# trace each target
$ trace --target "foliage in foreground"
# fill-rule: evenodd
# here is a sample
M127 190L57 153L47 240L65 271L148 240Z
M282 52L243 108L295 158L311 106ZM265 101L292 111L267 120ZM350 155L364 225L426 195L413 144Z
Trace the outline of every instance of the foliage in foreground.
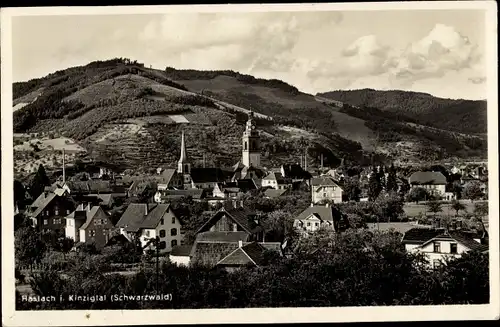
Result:
M97 309L204 308L273 307L401 305L474 304L487 303L489 299L488 256L480 253L468 253L437 270L424 270L422 257L408 254L400 242L400 234L391 232L350 231L342 235L335 236L324 230L308 242L299 243L294 258L271 258L266 266L257 268L247 267L233 273L200 266L180 267L167 263L161 265L157 289L156 272L152 269L143 269L134 276L109 275L103 272L110 271L104 267L100 256L92 256L79 262L77 266L65 273L65 278L50 270L34 276L32 287L38 296L55 295L57 300L60 295L108 295L105 302L64 302L46 303L22 302L17 294L17 310L44 309ZM113 302L109 300L113 294L142 295L153 295L157 290L159 294L172 294L172 301L125 301Z

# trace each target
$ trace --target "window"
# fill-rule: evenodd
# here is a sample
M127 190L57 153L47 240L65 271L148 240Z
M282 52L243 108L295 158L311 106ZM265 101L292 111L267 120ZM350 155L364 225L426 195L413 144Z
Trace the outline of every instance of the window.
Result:
M55 208L55 215L59 215L59 211L58 208Z
M318 221L317 223L316 221L315 226L318 227L319 225Z
M163 217L160 221L160 224L163 225L164 225L164 221Z
M165 241L161 241L159 244L158 248L161 250L161 249L165 249L166 247L166 243Z
M175 224L176 220L175 217L172 217L172 224Z
M68 208L66 211L67 214L70 214L70 210Z
M235 231L237 231L237 226L238 228L237 224L233 224L233 231L237 232Z
M150 232L151 231L147 230L145 232L146 237L149 237L150 236Z
M244 150L247 150L247 141L245 141L244 144Z
M53 222L53 224L61 224L61 219L54 219Z
M163 238L167 235L166 234L165 230L160 230L159 236L161 237L159 238Z
M307 224L308 228L311 224L309 221Z
M49 216L49 214L50 214L48 210L45 212L46 217L47 216Z
M450 253L456 254L457 252L457 245L456 243L452 243L451 245L450 243Z
M100 225L101 223L100 219L96 219L95 221L95 225Z
M73 226L73 220L69 219L67 221L68 226Z
M95 230L90 230L89 233L90 238L91 237L95 237Z
M440 243L439 242L435 242L434 245L434 252L440 253L441 251Z
M327 193L323 193L323 197L327 197Z
M172 240L171 243L171 247L177 246L177 240Z
M44 219L44 225L48 225L48 219Z
M171 236L176 236L177 234L177 229L176 228L172 228L171 231Z

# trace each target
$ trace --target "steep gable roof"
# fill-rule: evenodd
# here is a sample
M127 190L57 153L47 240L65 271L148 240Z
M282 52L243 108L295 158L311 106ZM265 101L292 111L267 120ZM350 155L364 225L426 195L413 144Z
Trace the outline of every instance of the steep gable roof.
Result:
M157 206L152 209L140 224L140 227L149 229L156 228L160 222L160 221L164 216L166 213L170 213L170 215L177 218L170 208L170 204L158 204Z
M336 214L331 206L322 206L319 205L315 206L311 206L307 208L296 217L295 220L303 220L307 218L312 215L314 215L324 221L333 221L337 218L335 214Z
M29 216L33 217L37 217L57 196L57 195L53 193L49 193L46 195L43 191L39 196L33 203L31 206L34 210L29 213Z
M469 237L467 234L460 231L452 231L448 232L441 229L439 234L427 240L420 245L421 248L433 241L452 240L456 241L456 242L461 244L471 250L483 252L489 249L488 245L482 244Z
M339 187L338 183L337 183L330 177L313 177L311 180L311 185L314 186L335 186Z
M410 184L433 185L444 185L447 183L446 178L441 172L421 171L417 171L419 172L415 172L410 176L409 181Z
M128 228L138 226L143 220L145 216L146 210L146 206L149 206L148 210L157 205L141 203L130 203L122 215L119 221L117 222L116 227L123 228Z
M103 213L107 216L104 212L101 207L97 206L93 206L90 211L87 211L87 217L86 222L79 228L82 230L86 229L89 225L94 217L96 216L99 211Z
M265 249L257 242L253 242L236 249L218 262L217 265L240 265L253 264L259 266L263 261L263 253Z
M211 226L225 215L229 217L237 224L247 232L252 234L260 230L259 226L255 226L252 222L250 218L254 216L254 213L249 210L245 208L232 208L228 209L222 208L214 214L214 216L198 229L197 233L204 231L206 227Z
M166 169L162 172L161 172L159 181L158 182L162 184L169 184L174 176L177 172L176 169Z
M300 165L296 164L285 164L281 166L283 170L285 175L284 176L288 178L297 179L309 179L312 177L310 173L304 170Z

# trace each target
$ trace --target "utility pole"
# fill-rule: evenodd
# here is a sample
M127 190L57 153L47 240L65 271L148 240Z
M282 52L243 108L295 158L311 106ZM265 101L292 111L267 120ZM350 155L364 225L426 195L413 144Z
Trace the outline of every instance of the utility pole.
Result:
M160 240L159 236L156 236L155 240L156 252L156 294L159 294L159 244Z
M63 147L62 151L63 159L62 157L63 178L63 186L65 183L65 150Z

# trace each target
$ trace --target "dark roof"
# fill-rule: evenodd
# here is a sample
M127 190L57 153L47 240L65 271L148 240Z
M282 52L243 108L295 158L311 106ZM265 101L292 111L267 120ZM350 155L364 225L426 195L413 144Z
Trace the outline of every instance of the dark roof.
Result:
M87 211L87 217L86 222L79 228L81 229L85 229L87 228L94 217L99 211L99 210L103 211L102 210L99 206L93 206L90 211Z
M439 185L443 185L447 183L446 178L441 172L419 171L418 172L414 172L409 178L409 183L412 184L422 184Z
M162 184L169 184L172 179L177 172L176 169L165 169L165 170L161 172L160 177L161 177L159 181L158 182Z
M204 231L206 227L211 226L225 215L229 217L242 228L249 233L252 234L260 230L258 226L253 222L252 218L256 215L249 210L245 208L231 208L230 209L222 208L214 214L214 216L210 219L197 231L198 233Z
M489 246L485 244L482 244L469 237L469 236L463 233L459 232L450 232L450 236L457 241L457 242L462 244L471 250L483 252L488 250Z
M175 246L173 247L171 253L170 251L170 256L189 256L191 252L193 245L182 245L180 246Z
M264 196L271 198L274 198L279 197L285 194L288 190L289 189L273 189L271 188L264 191Z
M301 166L297 164L285 164L287 165L282 165L285 176L285 177L295 179L309 179L312 177L310 173L304 170L303 170Z
M405 232L405 233L402 240L403 243L422 244L436 237L444 232L444 229L438 229L418 228L414 228Z
M197 264L211 266L215 266L219 261L230 253L234 250L238 248L238 242L201 242L195 241L191 251L190 255L192 262Z
M262 179L267 180L275 180L279 184L291 183L291 179L286 178L279 172L270 172L270 173Z
M108 241L105 246L112 246L118 244L125 244L131 242L122 234L118 234L113 236L108 240Z
M329 221L333 222L333 221L338 219L341 217L341 213L336 209L332 206L328 206L314 205L316 206L311 206L307 208L296 217L295 220L301 220L305 219L311 215L313 215L313 214L319 218L324 221Z
M110 206L112 203L113 194L90 194L87 196L92 197L94 197L101 200L103 200L99 203L104 206Z
M91 180L89 181L68 181L67 184L72 193L113 193L113 188L110 181Z
M196 235L196 242L211 242L215 243L222 242L236 242L240 241L246 242L248 238L248 233L242 231L230 232L222 232L216 231L214 232L201 232Z
M192 168L190 173L191 179L192 179L194 183L202 183L223 182L226 178L226 177L223 171L219 168Z
M161 195L161 197L167 199L171 199L185 197L191 196L194 199L201 199L205 196L205 191L202 189L190 189L186 190L164 190L160 191Z
M338 186L338 185L334 180L333 178L329 177L313 177L311 180L311 185L314 186Z
M140 227L143 228L151 229L152 228L156 228L160 222L161 218L167 213L171 213L171 215L175 216L172 212L171 207L170 209L170 204L159 204L151 210L149 212L147 216L145 216L143 221L141 222Z
M236 182L236 186L243 192L248 192L248 191L257 189L257 187L253 179L237 179Z
M265 251L264 247L263 247L256 242L252 242L236 249L218 262L217 265L232 265L230 266L238 265L242 265L251 264L258 265L262 264L263 260L263 252Z
M145 219L146 207L148 205L148 212L156 206L156 204L134 203L130 203L122 215L119 221L117 222L116 227L123 228L131 228L131 230L138 230L140 223Z
M57 196L56 194L52 193L48 193L42 192L38 197L31 205L31 209L29 213L29 216L33 217L37 217Z

